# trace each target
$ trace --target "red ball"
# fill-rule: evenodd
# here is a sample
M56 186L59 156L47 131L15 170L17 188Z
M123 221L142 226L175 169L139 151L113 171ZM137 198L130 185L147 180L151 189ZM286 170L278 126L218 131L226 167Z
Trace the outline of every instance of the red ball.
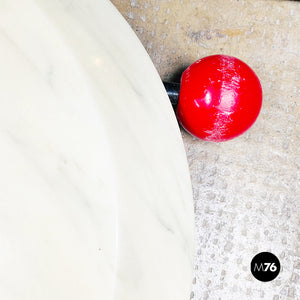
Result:
M262 105L262 90L260 82L253 70L246 64L240 60L234 57L222 55L213 55L199 60L194 63L184 71L181 80L181 84L177 114L180 123L189 133L203 140L219 142L228 140L238 136L246 131L256 121Z

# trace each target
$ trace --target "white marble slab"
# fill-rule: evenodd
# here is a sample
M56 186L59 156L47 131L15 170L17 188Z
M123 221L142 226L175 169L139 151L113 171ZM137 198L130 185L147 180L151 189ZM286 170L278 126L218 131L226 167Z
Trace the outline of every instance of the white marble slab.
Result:
M15 1L1 0L0 6L0 299L9 300L64 299L166 300L189 299L193 261L193 226L194 222L190 182L183 145L175 118L159 77L150 60L137 38L110 2L103 0L60 1L56 0L23 0Z

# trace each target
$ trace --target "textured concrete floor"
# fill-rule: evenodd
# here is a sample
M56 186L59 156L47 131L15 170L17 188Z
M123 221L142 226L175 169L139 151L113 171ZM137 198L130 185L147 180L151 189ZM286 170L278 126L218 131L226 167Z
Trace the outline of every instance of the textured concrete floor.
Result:
M235 140L219 144L199 141L182 131L190 168L194 194L196 222L195 276L190 299L300 299L300 200L299 195L300 143L299 110L300 100L300 1L216 0L165 0L157 1L135 0L112 0L130 24L144 45L163 79L167 80L178 79L182 71L190 64L201 57L218 53L232 55L242 59L254 69L261 80L264 93L264 101L262 111L257 121L250 131ZM259 282L251 275L249 265L255 253L269 250L279 257L282 268L281 272L275 280L268 283Z

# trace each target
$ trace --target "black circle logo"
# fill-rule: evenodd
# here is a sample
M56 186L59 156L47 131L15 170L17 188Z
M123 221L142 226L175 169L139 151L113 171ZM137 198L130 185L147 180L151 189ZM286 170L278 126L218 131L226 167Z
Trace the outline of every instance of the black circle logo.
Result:
M277 257L273 254L269 252L261 252L254 256L254 257L251 262L251 271L253 276L258 280L264 282L266 282L274 280L278 275L280 271L280 263Z

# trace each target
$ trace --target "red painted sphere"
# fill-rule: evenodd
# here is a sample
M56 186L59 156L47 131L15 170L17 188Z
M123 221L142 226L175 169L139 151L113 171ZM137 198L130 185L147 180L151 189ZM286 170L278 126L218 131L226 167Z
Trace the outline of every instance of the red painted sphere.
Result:
M240 60L231 56L219 55L213 55L199 60L194 63L184 71L181 80L181 84L177 114L180 123L189 133L203 140L219 142L231 139L245 132L256 120L260 111L262 103L262 89L258 78L252 69L246 64Z

